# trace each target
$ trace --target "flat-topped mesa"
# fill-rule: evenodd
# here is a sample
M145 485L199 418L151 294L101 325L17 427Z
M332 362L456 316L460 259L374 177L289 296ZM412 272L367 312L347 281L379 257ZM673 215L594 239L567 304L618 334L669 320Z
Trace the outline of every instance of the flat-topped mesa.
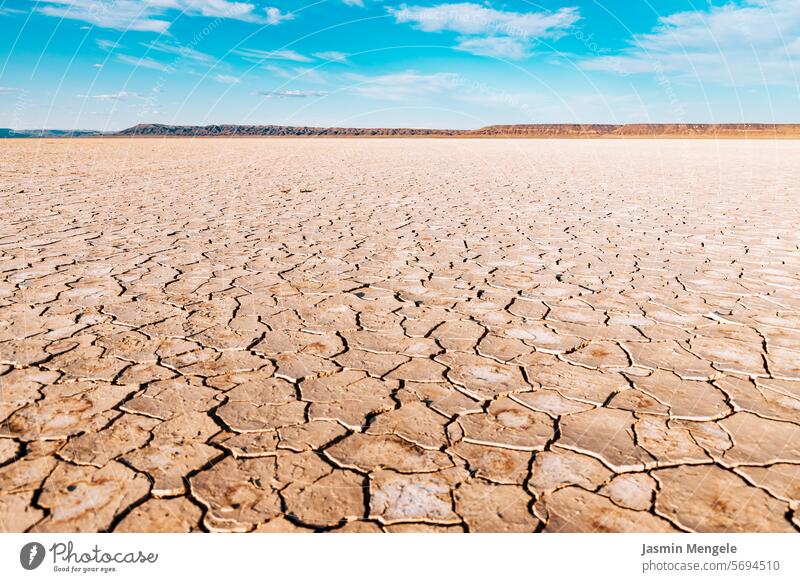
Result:
M800 124L776 124L754 123L743 123L739 124L628 124L620 126L615 133L622 135L634 136L641 135L685 137L705 136L712 137L800 137Z
M470 134L485 136L542 137L601 137L611 134L622 126L605 124L515 124L513 125L493 125L474 130Z
M331 136L354 137L418 136L427 137L499 137L522 138L603 138L626 137L693 138L800 138L800 124L680 124L534 124L492 125L473 130L414 128L357 128L267 125L245 125L223 124L200 126L188 126L153 124L140 124L113 134L121 136L169 136L192 137L233 136Z
M737 124L674 124L544 124L492 125L471 132L472 134L490 136L535 137L616 137L620 136L643 137L800 137L800 124L763 124L759 123Z

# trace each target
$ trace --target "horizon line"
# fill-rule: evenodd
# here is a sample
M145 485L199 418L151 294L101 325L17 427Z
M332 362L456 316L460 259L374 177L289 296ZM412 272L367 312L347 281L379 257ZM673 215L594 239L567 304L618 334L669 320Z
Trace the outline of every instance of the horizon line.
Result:
M736 122L708 122L668 121L666 122L627 122L623 123L605 122L546 122L524 123L494 123L468 128L429 127L405 125L398 126L352 125L326 125L265 123L208 123L204 124L151 122L143 122L117 129L99 129L88 127L73 128L55 127L0 127L0 131L5 130L18 133L25 132L94 132L100 134L114 134L133 130L137 128L153 127L183 129L200 129L217 127L236 128L267 128L329 130L365 130L447 132L469 133L491 128L558 128L579 127L583 128L664 127L708 128L715 127L732 129L752 127L756 129L800 127L800 122L772 122L758 121Z

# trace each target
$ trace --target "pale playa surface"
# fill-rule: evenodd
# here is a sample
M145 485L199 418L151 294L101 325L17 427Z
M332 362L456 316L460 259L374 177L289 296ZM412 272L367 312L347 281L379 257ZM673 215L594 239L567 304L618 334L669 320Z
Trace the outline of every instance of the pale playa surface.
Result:
M0 141L0 525L4 531L464 531L790 531L800 526L800 142L344 140L128 140Z

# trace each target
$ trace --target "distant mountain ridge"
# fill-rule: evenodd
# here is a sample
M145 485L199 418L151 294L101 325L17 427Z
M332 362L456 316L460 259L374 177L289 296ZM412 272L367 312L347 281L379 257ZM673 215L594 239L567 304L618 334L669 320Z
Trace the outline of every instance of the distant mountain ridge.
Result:
M459 137L519 137L523 138L588 137L730 137L754 138L761 137L800 137L800 124L753 124L535 124L493 125L474 130L399 128L356 128L262 125L225 125L185 126L154 124L140 124L116 133L121 136L172 136L195 137L228 136L333 136L374 137L399 136Z
M141 136L149 135L168 136L192 136L196 137L215 136L366 136L440 135L445 136L455 136L465 134L469 130L425 129L401 128L351 128L267 125L226 125L184 126L153 124L140 124L121 131L116 135Z
M71 130L49 129L22 129L0 128L0 138L20 138L43 137L75 137L98 136L105 135L104 132L93 130Z

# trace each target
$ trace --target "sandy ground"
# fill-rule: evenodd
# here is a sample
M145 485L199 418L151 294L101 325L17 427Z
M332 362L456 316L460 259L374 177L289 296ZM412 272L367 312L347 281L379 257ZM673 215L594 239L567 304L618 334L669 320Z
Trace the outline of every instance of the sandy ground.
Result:
M800 142L209 139L0 140L0 528L6 531L790 531L800 525Z

